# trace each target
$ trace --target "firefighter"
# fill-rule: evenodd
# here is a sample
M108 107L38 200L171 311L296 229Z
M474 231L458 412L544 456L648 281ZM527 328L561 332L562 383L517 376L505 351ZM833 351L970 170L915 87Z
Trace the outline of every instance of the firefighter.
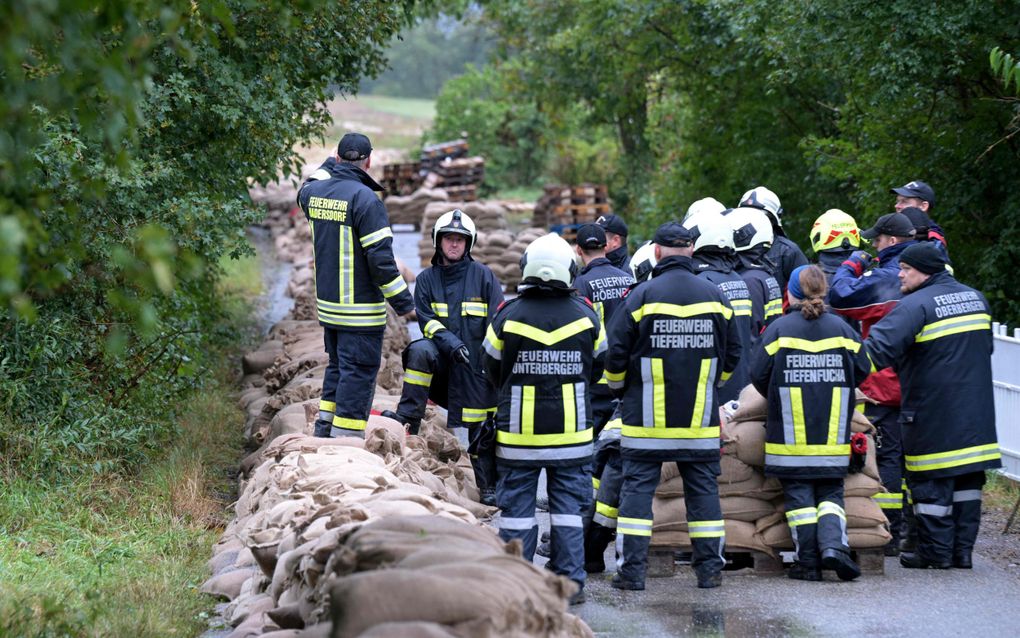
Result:
M759 209L766 213L773 231L774 239L767 255L768 260L775 266L774 274L782 291L785 291L790 274L794 268L808 263L805 255L798 245L787 237L782 226L782 217L783 209L777 195L764 186L758 186L746 192L740 199L739 206Z
M622 462L620 456L620 444L622 423L620 407L621 402L617 401L613 415L598 435L595 444L593 482L595 493L595 507L585 528L585 572L590 573L600 573L605 571L604 555L609 543L615 539L622 479ZM650 278L655 265L654 244L648 242L635 251L630 264L635 281L631 289Z
M498 481L496 498L502 512L499 522L500 536L506 541L521 539L524 559L533 560L538 536L538 524L535 514L539 473L546 470L551 526L551 556L548 566L553 572L568 577L579 586L570 603L584 602L583 516L590 499L593 432L589 396L592 383L602 376L606 339L599 317L588 301L578 296L570 285L577 271L572 248L559 235L551 234L535 239L522 255L522 279L518 297L503 304L492 319L484 343L486 365L498 392L496 447Z
M981 293L956 281L945 268L945 257L931 242L920 242L904 248L899 257L902 300L883 320L873 326L864 344L874 368L894 367L899 375L903 393L901 413L907 480L913 500L918 536L916 551L900 554L901 565L907 568L972 568L972 551L979 528L984 471L1001 467L1001 455L996 438L993 389L990 359L993 345L989 304Z
M737 323L743 352L750 352L751 332L752 301L747 283L736 271L738 261L734 247L733 231L726 219L719 212L702 212L688 215L682 224L694 235L694 252L692 260L695 274L716 285L729 301L734 313L734 319ZM736 399L741 391L749 382L746 357L742 357L741 361L733 375L718 391L718 397L721 404Z
M878 252L877 264L866 250L854 251L836 270L831 281L829 303L836 312L860 323L862 337L867 338L873 325L891 311L902 296L898 278L900 253L913 243L913 227L909 219L901 213L891 213L880 217L872 227L860 232L861 237L871 242ZM904 521L904 501L909 502L909 494L904 491L903 452L901 441L900 406L901 397L899 379L891 368L886 367L869 376L860 388L873 402L865 405L864 414L876 427L876 457L881 480L887 491L875 497L889 522L892 540L885 548L886 555L897 556L903 543L909 550L913 541L909 522Z
M733 231L733 240L738 259L736 270L747 284L752 302L750 328L752 345L758 341L762 332L773 321L783 314L783 295L781 286L767 257L774 238L772 224L762 210L751 207L741 207L728 212L725 217Z
M790 312L770 325L751 355L751 378L756 389L768 399L769 408L766 422L765 475L778 478L783 486L786 516L794 540L796 559L788 574L791 579L821 581L821 568L834 569L841 580L854 580L861 572L848 552L843 486L850 459L850 424L854 408L855 388L869 373L870 365L857 334L842 319L826 312L824 300L827 286L824 272L817 266L800 266L792 271L787 290Z
M596 223L602 227L606 233L607 239L607 249L606 256L612 265L624 271L629 271L630 258L627 245L628 227L624 220L616 214L609 214L597 218Z
M623 481L617 526L617 548L621 556L619 569L611 584L615 589L644 590L649 543L652 530L652 502L663 462L676 462L684 481L688 521L693 549L692 565L697 575L698 588L719 587L723 564L724 530L717 485L720 468L720 431L716 387L735 371L741 355L740 337L731 306L716 286L694 275L692 260L694 238L690 231L675 221L659 226L653 240L657 260L652 279L632 290L610 327L610 349L605 366L611 388L622 395L621 449Z
M469 437L469 453L483 504L495 504L494 426L492 421L496 403L495 391L482 366L482 344L488 324L503 299L501 284L488 267L472 259L471 251L476 239L475 225L468 215L457 209L444 214L437 219L432 232L432 241L435 251L431 266L417 276L414 297L417 316L424 338L411 342L402 354L404 372L402 393L396 412L386 410L382 414L405 424L411 434L417 434L429 399L448 410L447 427L467 427Z
M405 315L414 309L413 299L395 263L392 250L392 235L385 206L375 193L384 189L365 172L370 167L372 147L367 136L348 132L339 142L336 156L329 159L304 182L298 193L297 201L309 222L312 231L318 320L324 330L324 345L330 359L323 379L323 391L314 433L321 437L342 435L363 437L374 394L376 377L380 366L387 300L398 314Z
M812 249L816 255L818 264L825 274L827 282L831 282L833 275L840 265L847 260L854 251L860 248L860 231L854 218L840 209L829 209L814 221L809 237Z

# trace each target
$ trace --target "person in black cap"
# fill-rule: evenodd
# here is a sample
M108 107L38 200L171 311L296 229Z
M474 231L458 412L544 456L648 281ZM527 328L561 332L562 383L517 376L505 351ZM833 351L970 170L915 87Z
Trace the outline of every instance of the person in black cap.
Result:
M328 159L300 186L297 201L312 227L317 313L324 330L324 345L330 359L323 380L323 391L314 432L316 436L363 436L374 396L375 382L381 361L383 335L386 322L386 301L402 316L414 310L414 302L396 265L392 249L392 235L385 206L375 193L384 189L365 172L370 167L372 147L367 136L348 132L339 142L336 156Z
M993 344L989 303L981 293L956 281L946 269L943 254L930 242L914 243L901 252L899 279L904 296L896 308L872 329L864 345L874 367L895 366L902 383L902 423L906 470L917 527L917 550L900 554L900 564L907 568L972 568L972 552L980 525L981 495L986 470L1001 467L1001 454L996 438L991 356Z
M926 183L922 181L914 180L898 188L891 188L890 193L897 195L894 207L896 212L902 212L903 208L912 207L919 208L927 214L930 214L935 202L935 197L934 190Z
M610 387L621 399L621 450L623 481L617 526L617 546L623 560L611 586L623 590L644 590L652 523L652 502L663 462L676 462L682 476L693 553L692 562L699 588L719 587L723 565L724 528L716 480L720 473L719 406L715 388L732 375L742 355L740 335L732 307L717 286L694 275L692 260L694 237L691 231L675 221L660 225L653 239L657 261L652 278L631 290L609 327L609 347L605 369Z
M890 213L880 217L872 227L861 231L860 236L870 241L878 251L877 261L863 250L855 251L836 270L832 277L829 303L837 313L860 322L862 337L867 337L872 327L892 310L902 296L899 279L899 260L903 250L915 243L913 223L903 213ZM903 459L900 432L900 384L893 368L885 367L868 377L860 386L861 391L878 404L866 403L864 413L877 429L876 445L879 474L888 493L875 498L889 521L893 538L886 548L886 555L898 555L903 528Z
M600 225L606 233L606 257L615 267L625 271L630 271L630 258L627 245L628 232L628 226L621 217L615 214L600 216L595 223Z
M915 234L915 240L921 242L931 242L939 248L948 264L949 260L948 248L944 237L941 230L928 215L926 212L917 207L909 206L902 209L900 213L908 217L913 225Z

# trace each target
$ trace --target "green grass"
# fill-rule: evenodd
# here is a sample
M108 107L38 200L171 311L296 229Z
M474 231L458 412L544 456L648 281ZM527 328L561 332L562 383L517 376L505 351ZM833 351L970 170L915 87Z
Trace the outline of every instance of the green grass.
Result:
M358 101L373 109L384 113L424 120L432 120L435 116L435 100L405 98L371 95L358 96Z
M535 202L543 195L543 189L538 186L523 186L499 190L490 197L496 199L515 200L527 202Z
M988 471L986 474L986 485L984 489L985 499L986 505L1003 509L1011 510L1014 505L1020 496L1020 484L1007 478L995 471Z

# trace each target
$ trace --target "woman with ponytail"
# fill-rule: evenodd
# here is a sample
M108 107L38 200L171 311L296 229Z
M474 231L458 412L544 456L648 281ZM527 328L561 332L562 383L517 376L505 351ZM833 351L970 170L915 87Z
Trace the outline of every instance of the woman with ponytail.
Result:
M828 312L824 302L827 290L825 273L816 265L798 267L792 271L787 290L789 311L767 328L751 354L751 383L768 399L765 474L779 478L783 486L786 515L795 544L796 561L787 574L792 579L822 581L822 569L833 569L842 581L858 577L861 571L851 558L846 535L843 482L848 470L850 454L850 423L854 407L854 390L869 374L870 365L858 335L842 319Z

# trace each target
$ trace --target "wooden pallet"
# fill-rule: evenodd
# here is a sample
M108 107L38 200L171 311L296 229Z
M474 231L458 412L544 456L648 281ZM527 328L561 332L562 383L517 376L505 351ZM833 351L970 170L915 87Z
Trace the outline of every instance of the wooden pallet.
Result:
M725 551L728 563L749 567L759 576L775 576L784 574L786 565L779 556L750 550ZM691 547L676 547L654 546L649 549L648 570L648 577L671 577L676 573L676 563L674 557L676 552L691 552ZM884 575L885 556L882 548L852 550L851 554L855 559L864 575Z

